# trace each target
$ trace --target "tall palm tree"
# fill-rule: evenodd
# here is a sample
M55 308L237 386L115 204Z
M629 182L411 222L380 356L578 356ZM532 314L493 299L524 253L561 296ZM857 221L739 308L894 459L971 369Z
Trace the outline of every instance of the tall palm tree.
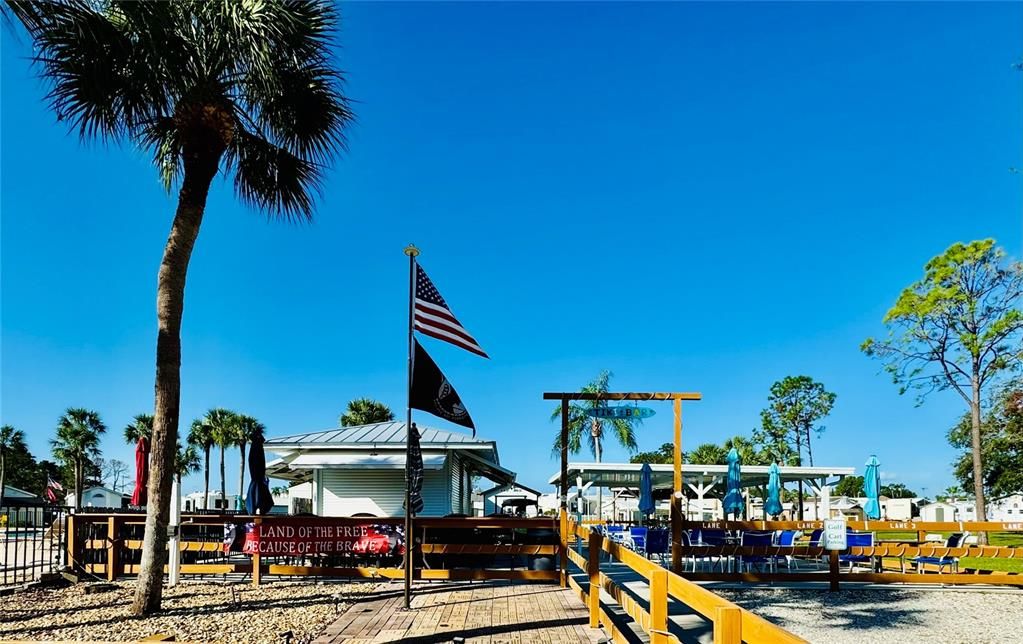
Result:
M198 450L202 450L204 461L204 483L203 510L208 509L210 451L214 442L211 427L204 422L204 417L193 421L188 435L187 442Z
M245 489L246 451L247 445L256 434L265 435L265 426L252 416L244 415L238 415L236 421L236 431L235 440L240 452L238 499L244 499Z
M84 485L86 467L99 458L99 436L106 432L106 427L97 412L81 408L68 408L58 421L56 438L51 441L53 454L56 459L73 468L74 476L73 488L76 509L81 507L81 497Z
M24 433L10 425L3 425L0 429L0 508L3 508L3 498L5 486L6 472L6 461L8 452L14 449L14 446L24 442Z
M375 423L393 421L395 417L391 409L383 403L372 399L363 397L351 400L347 405L347 409L339 418L339 426L344 427L350 427Z
M149 414L138 414L133 418L132 422L126 425L124 429L124 437L127 444L136 444L144 437L151 440L153 427L153 416Z
M313 193L326 167L345 146L344 132L352 117L331 52L338 15L332 3L317 1L212 2L188 0L158 2L67 0L48 2L9 0L10 14L25 27L34 44L35 61L43 78L52 86L48 98L58 118L85 139L118 140L151 151L165 188L179 187L177 208L159 269L157 291L157 338L152 472L141 568L132 613L147 614L160 610L174 452L177 440L180 405L181 324L187 268L203 217L210 185L219 171L232 176L238 197L262 210L287 219L312 217Z
M699 445L692 450L684 454L686 462L693 464L726 464L728 450L714 443L705 443Z
M230 410L219 408L215 408L208 411L202 420L210 429L211 442L219 448L220 489L222 509L226 509L226 485L225 452L228 447L233 446L237 443L238 425L238 415Z
M179 440L176 445L176 449L174 471L179 490L181 490L182 477L198 471L200 467L200 459L196 445L190 444L183 446Z
M637 418L600 418L589 415L590 410L609 406L607 400L588 400L569 403L568 418L568 452L575 454L581 451L583 434L587 437L588 445L597 463L601 462L603 438L606 426L617 442L631 454L638 450L635 432L635 427L643 421ZM609 382L613 375L610 371L602 370L596 378L581 389L581 393L605 394L609 392ZM559 426L552 453L561 454L561 432ZM560 419L563 407L559 403L554 409L551 416L552 421ZM598 508L602 508L602 489L598 487Z

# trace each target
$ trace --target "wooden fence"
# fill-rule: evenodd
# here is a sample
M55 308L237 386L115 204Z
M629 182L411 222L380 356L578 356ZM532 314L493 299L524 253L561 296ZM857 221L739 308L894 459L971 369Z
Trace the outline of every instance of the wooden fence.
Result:
M600 603L600 589L605 590L631 619L650 636L652 644L662 644L679 641L669 630L668 605L669 597L675 598L712 622L714 644L740 644L744 642L752 644L789 644L806 643L803 639L682 577L673 573L622 545L605 538L598 532L581 525L571 524L570 531L587 544L587 556L583 556L574 550L567 550L569 560L588 575L589 589L585 592L572 576L568 576L568 585L578 593L589 610L590 627L596 628L603 625L615 641L621 643L629 641ZM601 552L605 552L647 580L649 585L648 611L625 590L600 570Z
M507 517L481 518L415 518L413 528L414 578L428 580L469 580L502 579L538 581L558 581L559 573L554 566L559 554L556 519L547 518L525 519ZM402 556L393 554L378 555L358 554L275 556L224 552L224 524L255 524L278 527L353 526L389 526L397 529L403 525L404 518L355 518L224 515L203 515L182 516L179 547L182 554L181 575L251 574L254 585L260 584L265 576L301 576L359 578L403 578ZM79 570L112 580L139 573L145 516L138 514L109 514L89 513L70 515L68 522L67 560ZM537 559L545 560L540 569L530 569Z

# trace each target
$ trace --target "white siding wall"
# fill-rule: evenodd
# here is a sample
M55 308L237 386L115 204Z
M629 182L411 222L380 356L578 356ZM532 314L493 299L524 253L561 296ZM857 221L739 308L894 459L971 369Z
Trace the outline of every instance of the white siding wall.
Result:
M322 516L350 516L360 513L366 513L381 517L403 516L404 484L404 471L400 469L371 469L361 470L339 469L324 469L319 472L322 485ZM425 470L423 488L424 509L420 516L444 516L450 512L447 471L441 470Z
M449 493L450 498L449 513L461 513L464 511L462 507L462 489L463 473L461 461L455 453L452 453L447 460L446 466L450 482Z

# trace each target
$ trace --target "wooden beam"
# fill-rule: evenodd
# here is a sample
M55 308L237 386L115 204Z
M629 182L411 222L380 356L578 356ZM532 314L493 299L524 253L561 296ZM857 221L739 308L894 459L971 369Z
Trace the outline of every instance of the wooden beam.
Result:
M509 580L542 581L557 581L559 576L558 571L529 570L499 570L477 569L417 569L418 578L426 580Z
M106 576L108 581L115 581L119 570L119 550L118 545L119 529L119 525L117 517L112 516L108 518L107 527L107 537L106 541L107 561Z
M560 400L564 401L575 400L613 400L646 401L681 400L697 401L702 400L702 394L693 392L646 392L614 393L610 392L602 393L570 392L546 392L542 395L544 400Z
M742 634L741 609L737 606L726 607L722 606L717 608L713 623L713 640L714 644L742 644L743 639Z
M588 599L589 617L589 626L594 629L599 628L600 594L600 557L601 551L600 546L601 536L599 532L593 530L589 535L588 544L587 571L590 591Z
M560 440L561 444L560 511L559 515L560 575L560 583L563 588L567 587L568 520L567 504L568 488L568 443L569 421L569 406L566 400L561 401L561 425Z
M554 555L558 553L559 549L557 545L499 545L477 544L432 544L428 543L421 546L421 551L425 554L451 554L506 555Z
M649 589L650 623L649 630L652 644L668 644L668 639L665 634L668 630L668 591L667 582L668 571L662 569L654 572L651 577Z
M683 528L681 501L680 494L683 488L682 467L682 422L681 399L676 398L673 402L674 424L673 469L673 489L670 501L671 549L671 570L676 574L680 574L682 570L682 559L680 554L682 543L681 536Z

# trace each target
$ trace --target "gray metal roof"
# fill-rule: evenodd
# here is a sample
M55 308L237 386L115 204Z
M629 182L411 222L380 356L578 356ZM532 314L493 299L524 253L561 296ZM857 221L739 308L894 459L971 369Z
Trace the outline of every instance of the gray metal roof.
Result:
M380 446L404 446L407 434L406 424L402 422L385 422L337 429L331 429L268 439L265 443L267 449L284 446L297 447ZM492 446L494 442L471 437L471 435L425 427L417 424L421 437L421 443L424 447L428 445L459 445L470 446L481 445Z

